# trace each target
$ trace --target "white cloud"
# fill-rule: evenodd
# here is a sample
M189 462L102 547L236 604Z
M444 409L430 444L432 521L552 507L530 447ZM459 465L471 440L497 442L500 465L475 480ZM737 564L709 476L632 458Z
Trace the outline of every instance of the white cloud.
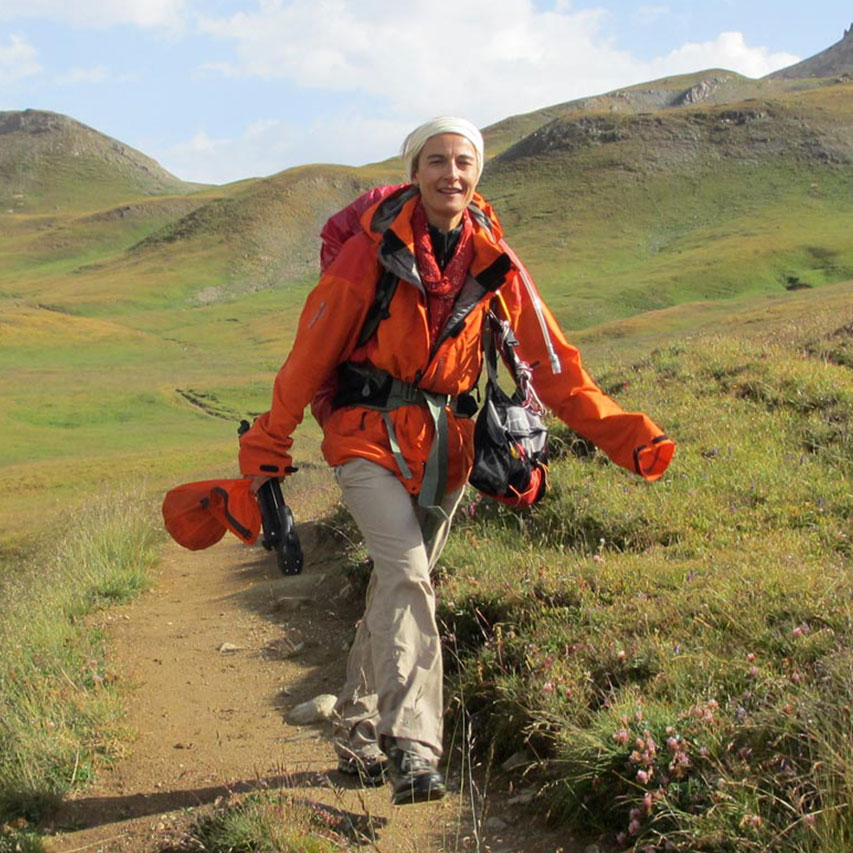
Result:
M377 101L382 114L412 123L439 113L462 113L481 125L518 113L670 74L721 67L758 77L797 60L794 56L748 45L741 33L725 33L704 44L689 43L657 59L645 62L618 48L601 32L608 13L603 8L574 11L569 4L558 3L549 11L538 11L530 0L502 0L500 16L495 14L493 0L411 0L405 4L392 0L260 0L256 9L224 17L199 17L199 29L234 46L233 57L204 68L233 77L289 81L297 86L367 96ZM646 14L661 14L665 6L643 6Z
M75 67L66 72L56 75L54 82L59 85L68 86L82 84L98 84L106 82L110 77L107 67L103 65L100 65L88 68Z
M11 35L7 44L0 41L0 85L6 85L29 76L35 75L41 72L42 68L38 62L36 49L22 38L16 35Z
M407 131L427 117L444 113L463 114L482 127L511 115L661 77L719 67L758 77L797 61L798 57L749 45L741 33L724 33L705 43L689 42L653 60L642 60L615 45L603 32L610 13L604 8L576 10L568 0L556 0L549 10L540 10L529 0L502 0L500 15L494 15L493 0L356 0L257 0L257 4L229 16L200 16L196 20L199 31L219 41L226 48L200 68L204 76L222 75L251 84L252 79L288 84L296 90L316 90L319 105L328 94L349 96L349 108L330 115L328 107L308 125L295 118L270 118L247 126L237 135L214 139L201 130L192 139L159 153L160 162L184 179L220 183L248 176L270 174L300 163L325 162L359 164L393 155ZM663 14L669 7L649 4L637 10L648 17Z
M741 32L723 32L713 41L701 43L686 43L666 56L653 62L664 74L685 73L713 67L736 71L749 77L761 77L774 71L798 62L800 57L782 52L771 53L766 47L750 47Z
M4 0L0 6L0 20L23 18L41 18L94 27L107 27L119 24L129 24L144 28L159 28L175 31L182 28L185 20L187 0Z
M410 122L403 120L366 118L353 113L304 126L278 119L268 119L252 122L235 138L211 138L205 130L200 130L190 139L158 152L150 146L146 149L168 170L184 180L220 184L252 176L266 176L296 165L324 162L362 164L394 155L406 133L411 129Z

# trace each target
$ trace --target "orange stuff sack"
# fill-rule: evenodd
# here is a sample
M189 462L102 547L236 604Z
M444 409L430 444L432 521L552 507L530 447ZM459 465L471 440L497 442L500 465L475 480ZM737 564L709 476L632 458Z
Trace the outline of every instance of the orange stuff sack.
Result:
M166 529L177 543L191 550L201 550L216 544L228 529L245 544L250 545L257 540L261 527L261 514L257 500L250 490L250 480L243 478L204 481L180 485L166 493L162 508Z

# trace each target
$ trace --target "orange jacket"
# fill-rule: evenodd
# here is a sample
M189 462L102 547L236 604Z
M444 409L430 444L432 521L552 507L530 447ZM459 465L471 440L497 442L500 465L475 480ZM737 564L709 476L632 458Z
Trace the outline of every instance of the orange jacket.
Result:
M435 429L426 406L406 405L389 413L410 477L405 479L395 462L382 412L350 405L333 410L329 403L338 366L345 362L367 362L427 391L455 396L475 386L482 364L482 320L498 288L520 343L518 355L533 366L533 384L543 402L574 430L600 447L613 461L651 480L661 477L675 448L659 427L643 414L625 412L597 387L582 366L578 351L568 343L547 307L533 302L540 299L520 262L501 242L502 230L490 206L477 194L471 206L475 249L469 277L440 338L430 350L426 302L415 264L411 216L418 199L414 189L406 186L368 208L360 220L364 230L347 241L306 300L291 353L275 378L271 408L242 436L239 460L243 475L284 476L291 461L292 436L309 402L325 433L321 450L332 467L361 456L392 470L412 494L418 494ZM452 489L465 483L473 460L473 420L449 414L447 488ZM358 337L373 300L383 266L401 278L390 305L390 315L365 344L357 347Z

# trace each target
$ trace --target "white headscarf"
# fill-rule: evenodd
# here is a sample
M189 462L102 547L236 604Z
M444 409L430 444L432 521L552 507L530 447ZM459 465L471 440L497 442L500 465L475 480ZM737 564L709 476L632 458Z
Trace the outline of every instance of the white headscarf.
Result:
M483 138L479 130L470 122L463 118L448 116L440 116L419 126L408 135L402 145L401 152L407 177L410 182L413 178L413 173L419 154L428 140L434 136L446 133L459 134L471 142L477 152L477 178L478 182L482 173L484 164L484 145Z

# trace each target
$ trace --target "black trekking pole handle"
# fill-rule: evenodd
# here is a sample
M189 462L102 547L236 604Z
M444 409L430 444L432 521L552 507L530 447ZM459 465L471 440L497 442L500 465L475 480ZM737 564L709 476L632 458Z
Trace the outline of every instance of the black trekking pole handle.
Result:
M263 531L263 538L261 543L265 550L276 552L277 563L282 574L289 576L301 574L304 563L304 557L295 527L292 512L283 499L280 482L278 478L270 478L261 485L257 492L257 497L261 512ZM246 420L242 420L237 434L241 436L251 427Z

